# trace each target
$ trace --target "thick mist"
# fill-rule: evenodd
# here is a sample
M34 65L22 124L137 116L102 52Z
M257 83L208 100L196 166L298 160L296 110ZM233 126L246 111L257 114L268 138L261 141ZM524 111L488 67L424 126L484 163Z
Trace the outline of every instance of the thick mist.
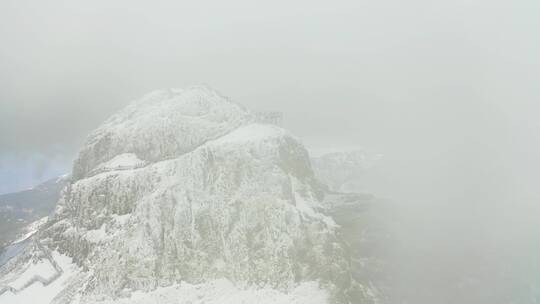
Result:
M301 138L314 154L357 147L385 155L377 166L367 171L365 189L381 199L380 213L388 216L385 224L398 241L387 246L392 303L536 303L540 300L539 287L540 227L538 220L540 195L536 181L540 180L539 92L537 83L540 75L539 1L339 1L335 2L311 1L259 3L244 1L182 3L171 1L94 1L88 4L75 1L1 1L0 5L0 194L19 190L67 171L86 135L116 110L151 90L205 83L253 110L275 110L284 112L284 126Z

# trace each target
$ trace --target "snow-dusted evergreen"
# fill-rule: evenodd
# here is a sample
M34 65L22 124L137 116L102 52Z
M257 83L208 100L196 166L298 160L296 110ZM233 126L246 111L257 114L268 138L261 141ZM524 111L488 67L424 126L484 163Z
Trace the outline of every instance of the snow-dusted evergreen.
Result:
M286 299L300 303L312 303L307 296L303 300L293 299L299 289L305 295L307 285L321 303L354 303L368 296L352 278L350 262L345 245L339 238L339 228L331 217L321 212L324 189L315 178L307 151L297 138L277 126L256 123L253 115L246 109L203 85L180 90L156 91L135 102L111 118L90 135L74 164L72 180L64 190L56 211L26 249L0 269L1 284L6 288L0 299L18 299L26 290L10 290L20 273L53 256L72 259L68 280L54 291L54 303L85 303L125 301L141 293L177 290L176 300L189 288L175 288L180 283L204 286L212 294L212 282L231 282L226 292L250 290L250 295L275 290L282 302L264 296L266 303L285 303ZM194 297L213 303L209 294Z

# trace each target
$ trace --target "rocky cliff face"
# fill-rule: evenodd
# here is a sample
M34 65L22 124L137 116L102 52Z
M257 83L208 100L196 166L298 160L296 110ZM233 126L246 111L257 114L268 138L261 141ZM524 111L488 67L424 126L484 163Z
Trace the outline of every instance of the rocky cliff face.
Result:
M314 176L307 151L295 137L279 127L253 123L253 114L207 87L192 87L184 90L157 91L145 96L114 116L90 135L74 165L73 180L64 190L55 213L36 238L46 247L70 257L83 269L78 286L69 286L83 303L106 298L113 299L135 290L147 291L180 282L198 283L225 278L240 286L269 287L286 292L302 282L315 281L330 294L331 302L346 303L366 296L351 277L350 262L343 243L338 236L338 228L333 219L321 212L322 190ZM74 297L60 297L65 303Z

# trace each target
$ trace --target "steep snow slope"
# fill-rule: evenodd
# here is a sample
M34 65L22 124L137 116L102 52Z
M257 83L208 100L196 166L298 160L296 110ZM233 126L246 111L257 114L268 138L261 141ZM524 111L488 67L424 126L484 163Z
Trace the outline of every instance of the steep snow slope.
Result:
M328 302L328 293L323 290L315 283L302 283L291 291L286 293L270 288L249 288L241 289L237 287L231 282L225 279L220 279L201 284L190 284L186 283L173 285L168 287L161 287L151 292L135 292L129 297L117 300L109 301L100 301L95 304L166 304L170 303L181 304L233 304L246 303L269 304L323 304Z
M55 303L114 301L142 292L147 293L180 283L201 286L224 279L235 285L227 290L251 290L256 293L274 290L285 297L277 297L276 304L306 284L322 291L333 304L364 300L368 295L351 277L350 261L333 219L321 213L323 192L313 173L307 151L297 139L279 127L252 123L253 115L247 110L223 97L211 89L199 86L181 90L158 91L145 96L114 116L90 135L74 165L73 180L64 190L56 210L42 231L34 238L41 247L70 256L81 269L81 274L54 299ZM27 262L28 254L15 257L0 273L8 276Z
M78 266L72 262L72 259L57 252L47 252L42 248L31 247L23 255L30 253L35 253L30 259L24 259L26 263L19 265L16 270L4 275L0 281L4 288L0 288L0 300L2 304L52 303L55 298L61 298L64 290L69 289L70 284L80 275L80 270ZM14 279L9 276L16 275Z

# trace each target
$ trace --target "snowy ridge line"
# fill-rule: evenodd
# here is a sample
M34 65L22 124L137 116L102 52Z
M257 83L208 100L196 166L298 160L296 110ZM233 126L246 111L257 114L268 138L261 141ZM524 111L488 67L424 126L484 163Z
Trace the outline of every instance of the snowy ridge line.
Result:
M87 177L89 171L110 160L113 156L126 153L134 153L144 160L154 161L182 154L199 145L204 141L228 131L245 123L253 120L253 115L245 108L224 97L213 89L203 86L192 86L183 90L157 90L143 96L109 118L98 128L89 135L74 164L73 178L75 181Z
M87 174L86 178L92 177L100 174L105 173L117 171L121 171L128 170L144 168L152 163L146 163L148 164L143 164L132 166L120 166L113 168L100 168L94 169Z
M49 250L42 246L36 239L34 242L40 251L44 254L46 259L51 263L56 272L52 277L47 279L42 277L41 275L35 275L30 278L21 288L17 289L10 286L0 286L0 295L1 296L8 291L13 292L11 293L16 294L24 290L35 283L40 282L45 287L49 285L55 281L63 274L63 270L56 262L51 255Z
M29 224L26 228L26 234L25 234L18 239L14 241L11 245L18 244L16 243L21 243L27 240L39 231L40 227L46 223L48 219L48 216L46 216L42 218Z
M253 125L265 126L269 126L277 128L284 131L280 126L273 124L253 121L247 122L249 123L242 124L231 130L214 138L209 139L203 142L199 145L181 154L161 159L153 162L149 161L135 165L131 165L119 166L112 168L105 167L103 168L96 168L91 170L87 174L83 179L89 178L105 173L115 172L119 171L134 170L144 168L152 165L177 159L194 152L211 144L219 142L220 139L225 138L230 135L246 127ZM291 136L290 134L287 135Z
M120 171L140 169L155 164L176 159L188 154L192 153L200 148L220 139L220 138L224 137L241 128L251 124L256 123L252 121L247 123L238 125L237 127L229 131L214 138L209 139L196 146L191 149L180 154L161 159L153 162L149 161L145 161L139 164L131 166L130 165L114 167L115 168L95 168L89 171L82 179L84 179L99 175L105 173Z

